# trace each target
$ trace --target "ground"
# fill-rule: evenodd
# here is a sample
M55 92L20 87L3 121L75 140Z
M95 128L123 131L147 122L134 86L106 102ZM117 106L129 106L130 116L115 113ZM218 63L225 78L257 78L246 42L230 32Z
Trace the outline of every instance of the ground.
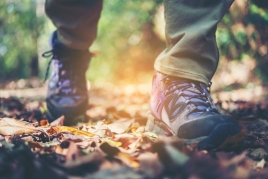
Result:
M260 100L248 102L241 100L233 101L229 99L224 100L217 97L219 93L214 98L221 112L231 115L238 120L244 132L243 141L235 141L232 145L228 144L212 151L199 151L196 144L186 145L183 140L173 137L159 136L153 133L144 131L149 109L149 90L148 84L130 85L118 87L108 83L101 86L90 87L90 105L86 114L88 122L72 127L61 126L65 118L62 117L51 123L46 120L46 109L44 101L45 89L41 88L22 90L1 90L0 133L0 178L28 179L37 178L41 179L68 178L78 179L99 178L206 178L267 178L268 174L266 162L268 158L268 122L268 109L265 100ZM10 97L15 94L18 98Z

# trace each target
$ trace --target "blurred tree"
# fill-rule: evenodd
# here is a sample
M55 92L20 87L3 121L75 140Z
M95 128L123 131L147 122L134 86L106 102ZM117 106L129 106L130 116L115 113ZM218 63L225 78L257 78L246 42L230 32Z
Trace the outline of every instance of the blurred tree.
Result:
M144 1L130 0L104 0L104 6L101 18L99 24L98 37L90 50L99 52L98 56L92 59L91 68L86 75L92 80L96 79L117 80L115 81L125 80L142 82L148 73L153 71L153 63L158 54L165 48L165 44L164 39L157 35L155 28L155 15L162 11L157 11L164 0L148 0ZM43 15L39 15L38 4L45 0L0 0L0 7L0 79L13 78L24 78L38 75L38 63L37 48L45 51L47 47L43 48L47 42L48 36L43 30L52 32L51 24ZM217 40L221 56L228 61L247 61L247 58L257 63L254 67L254 75L268 83L268 25L267 0L236 0L217 28ZM41 35L43 44L37 44L38 39ZM222 63L221 66L228 65L227 63ZM166 25L160 23L160 27ZM45 64L41 67L46 68Z
M267 51L268 45L268 13L266 8L268 7L268 0L236 0L230 9L230 11L226 14L221 22L218 27L217 34L217 40L221 55L225 57L230 60L242 60L248 56L256 60L257 64L254 70L255 75L261 79L262 79L264 83L268 83L268 55Z
M0 79L4 79L25 78L38 75L38 61L37 44L37 40L41 33L44 26L44 16L39 16L38 18L37 0L1 0L0 3L0 27L1 25L0 34Z
M158 7L162 4L163 0L148 0L144 1L128 0L104 0L104 6L99 25L98 37L92 48L92 51L100 51L99 56L92 60L91 69L90 67L89 75L92 80L96 76L100 76L106 79L116 79L117 82L123 80L121 81L139 82L144 81L145 76L149 74L151 80L151 73L147 73L153 71L153 63L156 57L165 47L165 42L156 35L154 29L154 17Z

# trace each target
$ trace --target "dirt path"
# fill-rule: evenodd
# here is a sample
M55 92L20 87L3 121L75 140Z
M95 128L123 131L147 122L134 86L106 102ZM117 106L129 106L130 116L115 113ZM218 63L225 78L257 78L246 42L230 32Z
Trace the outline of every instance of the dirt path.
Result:
M127 86L118 88L110 84L100 88L92 87L90 94L90 107L86 114L89 122L82 124L78 127L69 128L61 125L62 117L52 124L47 123L45 114L46 108L43 101L45 94L45 88L11 91L1 89L1 106L0 117L16 118L14 124L6 124L4 119L0 119L0 133L5 134L0 136L0 174L1 178L29 179L34 178L77 178L81 179L92 178L267 178L268 174L266 161L268 149L268 112L267 103L247 102L241 100L233 101L220 99L216 100L221 112L234 116L239 122L245 132L245 139L233 145L225 146L214 151L198 151L196 145L185 145L183 141L176 138L161 136L145 131L144 127L149 109L148 105L150 86L146 85ZM10 98L10 94L19 97L19 99ZM19 118L29 123L18 122Z

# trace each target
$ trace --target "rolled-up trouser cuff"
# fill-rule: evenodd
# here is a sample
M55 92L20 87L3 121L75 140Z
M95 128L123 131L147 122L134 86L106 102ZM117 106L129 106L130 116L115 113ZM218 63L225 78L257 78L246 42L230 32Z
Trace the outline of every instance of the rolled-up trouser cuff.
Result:
M197 81L205 83L207 86L209 82L209 80L207 78L199 74L194 73L191 71L184 70L180 69L177 69L170 67L162 65L156 62L155 61L154 68L155 70L162 73L167 75L174 76L181 78L186 79Z
M204 0L200 1L192 0L164 0L165 13L166 31L166 48L157 58L154 66L155 70L165 74L182 78L203 82L206 84L210 81L216 71L219 59L219 54L217 46L215 33L216 31L217 25L220 21L233 2L233 0Z

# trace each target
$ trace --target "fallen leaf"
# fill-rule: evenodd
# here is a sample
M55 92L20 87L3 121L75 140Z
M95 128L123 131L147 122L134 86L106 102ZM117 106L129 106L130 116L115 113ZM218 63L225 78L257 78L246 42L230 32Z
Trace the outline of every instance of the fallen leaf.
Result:
M144 133L145 131L145 126L141 126L137 128L135 132L138 133Z
M95 136L95 134L89 132L76 129L76 128L64 126L54 126L56 127L51 127L57 132L69 132L75 135L80 135L84 136L91 137Z
M55 149L55 153L62 155L66 155L68 151L69 150L65 148L61 148L58 144Z
M156 134L152 132L145 132L142 134L150 138L151 139L157 139L158 138L157 134Z
M117 158L118 158L123 162L130 167L134 168L138 168L140 165L138 161L133 157L130 156L130 155L120 152L117 154Z
M255 160L261 160L263 158L267 157L268 154L267 153L265 150L266 149L260 148L254 150L249 154L249 158L250 157Z
M63 126L65 118L66 117L62 116L52 122L50 125L54 127L57 126Z
M118 158L119 159L124 163L129 166L135 168L139 167L140 166L138 161L134 158L127 154L120 152L120 150L116 147L112 146L106 142L100 145L100 149L109 156Z
M146 152L139 155L138 158L140 164L140 168L139 169L147 176L144 178L157 178L158 175L162 172L164 168L160 161L159 160L158 155L156 153Z
M48 121L44 119L43 119L39 122L40 126L44 127L48 127L49 125Z
M31 148L36 149L43 149L44 147L38 143L33 141L27 141L28 144Z
M122 119L118 120L115 122L108 125L107 125L110 130L115 133L119 134L123 133L128 130L128 129L134 121L135 120L125 119Z
M142 137L136 137L130 134L119 134L114 136L116 137L112 140L119 142L123 143L122 144L122 146L121 147L125 149L130 148L135 148L139 142L141 138Z
M112 145L113 146L118 147L122 146L122 143L117 141L112 140L107 138L103 138L102 141L103 143L106 142Z
M0 134L5 135L14 135L26 133L27 134L39 131L38 129L32 126L27 125L26 123L12 118L1 118L0 121Z
M5 139L6 138L2 135L0 135L0 141Z
M66 156L66 161L72 161L76 159L82 155L80 150L78 148L76 144L77 143L71 142L70 142Z
M117 147L112 146L106 142L103 142L100 146L100 148L103 152L109 156L113 156L117 155L120 151Z
M266 163L266 162L263 158L261 161L257 163L256 168L257 169L258 168L259 169L263 169Z

